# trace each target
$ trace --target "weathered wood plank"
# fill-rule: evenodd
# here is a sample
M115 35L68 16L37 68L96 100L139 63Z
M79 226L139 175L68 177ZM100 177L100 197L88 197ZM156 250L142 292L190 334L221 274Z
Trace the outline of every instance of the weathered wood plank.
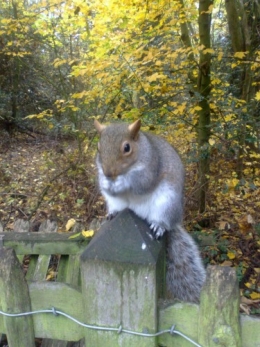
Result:
M132 213L126 210L119 214L109 223L104 224L83 253L81 259L82 288L84 309L84 317L86 321L96 325L118 328L120 324L126 329L141 332L155 333L158 328L157 306L158 282L158 274L161 270L158 265L160 258L163 254L162 243L151 239L149 235L150 231L148 225ZM84 332L86 344L90 346L123 347L137 346L142 347L148 347L157 346L157 338L153 337L146 338L129 334L89 330Z
M3 315L0 314L0 337L1 335L1 334L5 333L6 330L5 327L4 323L4 319ZM0 310L3 310L1 300L0 301Z
M35 269L33 279L35 281L42 281L46 279L46 277L50 261L51 257L51 255L39 255L37 263Z
M11 249L5 248L0 248L0 286L1 298L0 296L2 310L8 313L19 313L29 311L31 311L30 299L27 282L26 281L20 264L15 254L14 250ZM34 337L33 321L31 316L24 316L22 317L4 317L3 319L5 328L5 332L7 335L9 346L20 347L31 347L35 346Z
M58 270L58 276L57 280L60 281L73 285L78 286L79 284L79 255L69 255L71 256L66 255L62 255L60 258ZM70 342L53 339L44 339L41 347L70 347L71 343ZM76 347L80 345L80 343L72 345Z
M85 347L85 345L80 345L79 341L78 343L71 342L67 342L60 340L44 339L42 342L41 347L78 347L80 346Z
M80 260L79 255L71 255L69 256L68 265L66 279L66 283L67 283L71 284L75 286L79 286L80 268Z
M198 341L198 330L199 306L194 304L180 303L166 305L165 303L160 305L159 318L159 329L162 330L168 329L174 324L176 329L192 339L196 342ZM248 316L240 313L241 332L242 338L242 347L260 347L260 317ZM167 334L159 337L158 341L160 345L171 347L189 347L191 346L190 342L184 340L181 336L176 335L172 336ZM233 346L228 344L228 347ZM206 315L205 319L207 319Z
M58 270L57 281L60 282L66 282L66 277L68 264L69 256L67 255L61 255L59 261L58 266Z
M79 287L80 270L79 266L80 264L79 255L73 255L67 256L62 255L60 258L58 270L58 276L57 280L60 281L70 284L76 287ZM44 340L41 347L71 347L71 343L69 342L62 341L56 340L44 339ZM77 342L79 343L73 344L73 347L77 347L81 346L81 342Z
M50 309L54 308L70 315L82 322L84 321L82 295L78 290L66 284L60 283L43 281L45 282L33 282L29 284L29 290L31 298L32 310ZM69 341L77 341L84 337L83 327L63 316L56 316L50 313L39 314L33 315L34 329L36 338L37 337Z
M247 316L243 314L240 315L242 342L242 347L260 347L260 319L259 317Z
M69 239L70 236L75 235L71 233L45 233L35 232L25 233L5 232L7 233L2 233L3 237L3 246L13 248L16 252L16 254L39 254L43 255L60 254L76 254L80 252L87 244L89 241L81 237Z
M165 330L170 329L175 324L175 329L179 331L187 336L197 343L198 339L198 325L199 309L199 305L189 303L180 302L172 304L163 303L160 305L159 316L159 330ZM191 343L180 336L176 334L172 336L169 334L164 334L159 337L158 340L159 345L170 347L191 347Z
M235 268L216 266L208 266L206 281L201 293L200 304L198 341L202 346L213 347L219 345L233 347L241 347L241 333L239 317L239 309L240 299L239 290Z
M79 255L72 255L68 256L66 255L62 255L59 261L58 269L58 273L57 280L60 282L64 282L72 285L76 287L80 287L80 262Z
M14 223L14 232L24 233L29 232L30 224L30 222L29 221L24 219L18 218Z
M26 275L26 279L27 281L32 280L33 280L33 275L34 277L35 270L37 263L38 259L38 255L31 255L29 261L28 269L27 270Z
M49 282L30 283L30 289L33 305L32 309L42 309L54 307L64 312L68 313L84 322L83 303L83 299L81 293L73 288L64 284ZM41 314L32 316L37 337L48 337L46 344L50 342L50 338L58 339L53 346L57 347L59 343L62 347L65 343L60 339L72 340L76 341L86 335L90 332L63 317L56 317L51 314ZM176 304L161 307L159 313L159 330L169 329L174 324L176 324L176 329L187 335L195 341L198 341L197 336L199 306L193 304L181 303L174 303ZM240 315L241 328L242 332L242 347L260 347L260 319L255 317ZM172 336L168 335L161 335L158 340L159 344L169 347L187 347L191 344L178 335ZM207 333L212 327L211 315L210 311L216 307L211 299L205 317L205 332ZM223 316L222 309L221 300L216 302L219 307L221 312L217 316L214 312L214 324L217 325L217 320ZM0 314L0 332L6 333L5 319ZM4 310L3 303L3 280L0 279L1 292L0 301L0 309ZM15 293L14 297L19 297L19 286L12 283ZM224 337L229 339L226 346L236 346L229 337ZM221 293L229 298L227 291L221 286ZM211 289L214 291L218 284L213 281ZM68 262L69 256L64 256L64 265ZM4 254L0 260L0 264L3 264L3 260L7 259ZM64 279L69 277L67 269L64 274ZM90 301L88 292L86 297L84 295L84 300ZM17 322L24 321L24 318L16 318ZM229 315L233 316L235 311L231 310ZM6 285L6 275L4 278L4 285ZM225 281L229 282L229 277ZM35 257L36 261L39 258ZM25 306L24 311L27 310ZM220 340L213 340L219 342Z

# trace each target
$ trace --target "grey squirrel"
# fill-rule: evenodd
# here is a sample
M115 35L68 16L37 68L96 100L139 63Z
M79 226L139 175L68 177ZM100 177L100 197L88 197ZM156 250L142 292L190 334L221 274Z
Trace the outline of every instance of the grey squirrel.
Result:
M131 124L121 123L111 124L107 126L102 124L95 119L94 125L100 136L96 161L101 192L106 201L109 216L113 216L127 207L149 223L154 239L159 239L167 230L168 234L166 281L168 293L178 299L189 302L199 302L200 291L205 279L205 270L197 247L191 236L182 228L183 210L184 168L181 160L174 148L167 142L161 138L151 134L140 131L142 121L138 120Z

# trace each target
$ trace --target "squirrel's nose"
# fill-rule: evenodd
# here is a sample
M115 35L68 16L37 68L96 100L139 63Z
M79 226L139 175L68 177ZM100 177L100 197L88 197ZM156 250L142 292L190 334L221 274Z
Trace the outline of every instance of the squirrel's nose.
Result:
M114 170L109 168L105 168L107 169L103 169L105 176L110 179L115 180L117 176L116 170Z

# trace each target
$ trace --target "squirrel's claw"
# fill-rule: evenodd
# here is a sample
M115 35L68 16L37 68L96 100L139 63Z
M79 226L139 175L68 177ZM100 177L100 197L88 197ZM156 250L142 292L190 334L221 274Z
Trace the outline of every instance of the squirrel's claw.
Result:
M107 221L111 221L118 213L119 212L115 212L113 213L109 213L106 218Z
M151 223L153 224L150 224L150 228L155 239L158 239L165 233L166 229L155 223Z

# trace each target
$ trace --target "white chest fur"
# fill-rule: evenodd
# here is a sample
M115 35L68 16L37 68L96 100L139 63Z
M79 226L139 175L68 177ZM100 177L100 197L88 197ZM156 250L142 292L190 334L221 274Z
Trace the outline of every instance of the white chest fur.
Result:
M130 209L143 219L147 220L150 224L155 222L160 224L164 224L165 228L169 230L171 227L169 219L167 216L174 205L180 203L179 196L175 191L174 186L166 181L161 181L149 194L134 194L129 188L120 193L115 193L116 187L123 187L127 188L127 184L120 175L113 184L112 194L108 189L107 190L109 183L104 175L100 180L101 191L106 200L108 212L112 214L119 212L126 208Z

